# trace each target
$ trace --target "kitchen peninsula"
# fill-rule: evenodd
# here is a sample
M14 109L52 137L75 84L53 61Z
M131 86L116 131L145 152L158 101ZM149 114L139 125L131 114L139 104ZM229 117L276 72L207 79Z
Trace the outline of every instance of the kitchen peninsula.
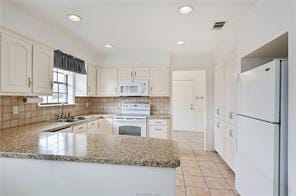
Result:
M163 196L168 195L172 196L176 194L175 191L176 169L180 164L176 145L173 141L157 139L128 136L116 136L100 134L83 134L52 132L44 132L44 130L63 128L70 125L67 123L47 122L7 129L0 131L0 195L10 196L15 195L46 196L85 195L89 196L96 195L113 196L144 195Z

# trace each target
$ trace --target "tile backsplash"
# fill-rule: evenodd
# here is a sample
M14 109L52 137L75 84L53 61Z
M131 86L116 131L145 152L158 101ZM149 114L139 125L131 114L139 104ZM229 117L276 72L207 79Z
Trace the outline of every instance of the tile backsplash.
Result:
M54 119L56 115L61 113L61 109L59 106L45 107L39 107L37 103L30 103L28 104L23 102L24 97L18 96L17 97L13 96L0 96L0 129L9 128L33 123L46 121ZM89 107L87 107L87 103L89 103L89 98L76 98L76 104L67 106L64 107L64 112L65 114L69 112L73 115L77 115L86 114L90 113ZM18 114L13 114L13 107L18 105Z
M90 112L95 113L118 113L120 112L120 108L123 103L147 103L151 104L151 113L154 114L169 114L170 112L170 98L166 97L115 97L111 98L107 97L109 98L92 98L90 104Z
M93 113L119 113L121 104L126 103L151 103L151 114L170 114L170 98L166 97L122 97L104 98L82 97L76 97L75 100L76 104L74 105L64 106L64 114L70 113L72 115L79 115ZM0 96L0 129L20 126L29 124L33 123L42 122L54 119L56 115L61 113L61 109L60 106L39 107L37 103L30 103L28 104L23 102L24 97L20 96ZM18 114L13 114L13 107L18 105Z

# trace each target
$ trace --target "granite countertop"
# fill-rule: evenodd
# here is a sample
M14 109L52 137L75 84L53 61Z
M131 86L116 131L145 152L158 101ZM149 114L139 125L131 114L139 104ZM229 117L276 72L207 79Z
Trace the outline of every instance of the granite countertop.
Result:
M69 127L74 123L58 122L45 122L8 129L0 130L0 157L30 159L47 160L95 163L125 165L175 168L180 165L180 161L178 155L176 143L174 141L130 136L115 136L99 134L83 134L42 132L45 130L51 130ZM98 117L97 115L89 115L91 116Z

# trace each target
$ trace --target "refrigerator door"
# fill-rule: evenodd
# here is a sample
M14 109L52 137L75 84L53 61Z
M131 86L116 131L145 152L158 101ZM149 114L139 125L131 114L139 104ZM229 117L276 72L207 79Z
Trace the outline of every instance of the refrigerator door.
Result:
M279 116L280 78L280 60L276 60L256 68L243 73L240 76L240 87L239 114L263 120L270 122L279 122Z
M252 119L239 116L238 119L238 133L237 137L238 141L236 165L236 187L241 196L278 196L279 162L279 124L273 124L262 121Z

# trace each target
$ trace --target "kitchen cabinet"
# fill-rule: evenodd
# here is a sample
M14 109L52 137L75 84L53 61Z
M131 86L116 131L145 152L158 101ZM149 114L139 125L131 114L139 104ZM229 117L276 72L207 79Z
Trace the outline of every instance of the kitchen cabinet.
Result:
M155 68L150 68L150 91L149 95L153 97L154 96L169 96L169 83L170 85L169 76L169 68L167 67L153 67Z
M150 68L120 68L118 71L118 76L119 80L149 80L149 74L150 76L149 69Z
M53 49L49 47L39 43L32 41L28 39L7 31L1 31L1 59L0 70L1 74L0 81L0 90L1 94L8 95L22 95L26 96L31 95L39 95L43 96L52 94L53 82L53 74L54 54Z
M1 92L10 93L24 94L24 95L32 93L32 56L33 44L28 40L24 39L20 37L5 33L1 33Z
M224 130L224 159L226 163L227 163L232 170L234 170L234 158L235 154L234 149L235 151L234 133L234 127L226 124Z
M149 125L148 130L149 131L148 136L151 138L168 139L169 139L169 124L168 119L150 119L148 122Z
M97 88L96 90L97 82L97 71L95 66L89 65L87 67L87 95L90 96L96 96L96 92Z
M97 69L97 94L98 96L107 97L118 96L117 85L118 85L117 74L117 69L111 68L99 68L101 69Z
M118 71L118 79L121 80L133 80L133 68L119 68Z
M225 77L224 75L225 71L224 64L220 65L219 64L216 68L215 66L215 116L219 118L223 118L224 116L224 99L225 101L224 92L224 87Z
M87 122L86 126L87 128L87 133L100 133L99 131L99 127L98 120L94 120L94 121Z
M54 53L53 49L47 47L39 44L34 44L33 49L33 94L44 95L51 95L53 90L53 77Z
M98 122L99 132L103 134L112 135L113 133L113 119L111 118L102 118L98 120Z
M87 131L87 124L86 123L82 123L84 124L74 125L72 127L72 132L75 133L86 133Z
M214 143L215 149L222 158L224 158L224 153L225 139L224 122L216 118L215 120L214 137Z

